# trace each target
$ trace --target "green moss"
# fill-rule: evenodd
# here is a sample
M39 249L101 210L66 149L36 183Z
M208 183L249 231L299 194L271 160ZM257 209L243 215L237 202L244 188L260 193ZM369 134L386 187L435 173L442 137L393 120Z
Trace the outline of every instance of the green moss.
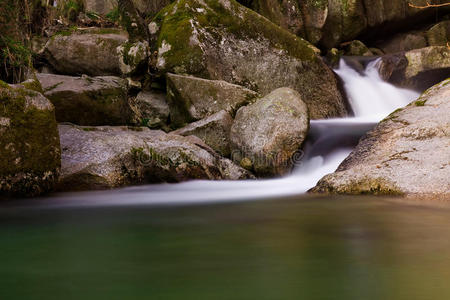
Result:
M97 131L97 128L93 127L82 127L82 130L88 132Z
M35 91L43 94L44 92L43 88L41 84L38 79L34 75L34 79L30 80L28 80L22 83L23 86L27 89Z
M54 170L58 169L60 164L59 157L59 142L56 122L53 110L41 110L32 106L26 108L26 97L36 95L36 93L28 91L24 89L10 89L0 88L0 115L7 116L10 120L10 129L2 134L2 138L0 141L0 155L2 158L0 161L0 175L15 174L21 172L44 173L49 170Z
M417 106L424 106L427 100L418 100L413 103Z

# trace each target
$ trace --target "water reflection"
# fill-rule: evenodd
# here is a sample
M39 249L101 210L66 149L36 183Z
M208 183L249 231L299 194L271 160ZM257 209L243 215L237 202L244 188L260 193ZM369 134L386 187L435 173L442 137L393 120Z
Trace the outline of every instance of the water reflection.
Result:
M0 299L306 299L444 299L450 296L450 288L447 283L450 273L450 211L446 208L437 209L400 204L378 198L332 198L303 197L256 202L236 203L197 206L144 206L86 209L3 208L0 212L0 253L2 258L0 272Z

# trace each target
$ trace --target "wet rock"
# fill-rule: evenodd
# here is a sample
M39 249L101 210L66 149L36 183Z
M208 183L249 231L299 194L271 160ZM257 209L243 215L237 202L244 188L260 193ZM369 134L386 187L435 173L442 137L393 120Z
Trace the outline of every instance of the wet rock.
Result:
M129 123L132 118L131 110L128 103L127 94L127 84L126 80L116 77L111 76L91 77L87 76L75 77L61 75L45 74L37 74L37 78L41 84L46 97L51 100L55 107L56 113L56 118L58 122L69 122L81 125L124 125Z
M318 183L313 192L330 193L365 194L449 194L450 188L450 120L448 112L450 111L450 78L426 91L421 97L404 108L394 112L380 123L377 127L366 135L351 154L339 167L336 172L326 176Z
M134 101L132 106L135 113L136 118L135 123L152 128L166 128L169 117L169 107L166 100L166 95L164 92L151 90L153 91L143 91L139 93Z
M298 91L309 107L312 118L336 117L346 115L345 105L337 86L337 81L332 71L322 60L318 54L319 50L304 40L282 29L256 13L232 0L215 1L211 0L179 0L161 11L150 23L155 30L153 35L158 37L158 55L155 67L162 73L188 74L207 79L222 80L244 86L263 95L269 93L278 87L289 87Z
M450 73L450 49L442 46L431 46L406 52L383 56L380 65L380 74L383 79L398 86L414 89L421 91L447 78Z
M239 108L252 102L258 97L257 93L241 86L228 83L224 81L202 79L189 76L184 76L173 74L167 74L167 98L170 109L170 118L173 126L180 127L188 123L202 119L218 112L224 110L234 115Z
M295 154L299 149L303 142L307 134L309 126L308 110L299 93L289 88L281 88L260 99L255 103L242 108L238 111L231 129L231 135L232 159L237 163L248 168L251 166L256 175L263 177L283 175L289 172L295 160Z
M25 88L19 85L11 86L0 81L0 96L1 100L0 119L0 194L19 196L36 196L51 190L54 186L58 178L60 167L60 146L53 106L49 100L39 93Z
M213 180L224 179L241 179L252 178L252 175L243 169L235 165L229 160L221 157L199 139L193 136L185 137L141 127L137 128L117 127L82 127L71 125L59 125L62 149L62 165L59 189L64 190L102 189L134 184L160 182L178 182L193 179L209 179Z
M118 47L127 41L128 38L126 34L116 29L100 29L96 31L85 31L65 32L57 34L50 38L45 47L44 56L50 65L56 72L61 74L78 76L84 74L92 76L115 75L121 75L121 70L120 57L117 51Z
M194 135L202 140L209 146L220 154L225 157L230 157L231 152L230 147L230 131L233 121L233 119L229 113L223 110L219 112L196 122L188 124L188 125L172 133L184 136Z

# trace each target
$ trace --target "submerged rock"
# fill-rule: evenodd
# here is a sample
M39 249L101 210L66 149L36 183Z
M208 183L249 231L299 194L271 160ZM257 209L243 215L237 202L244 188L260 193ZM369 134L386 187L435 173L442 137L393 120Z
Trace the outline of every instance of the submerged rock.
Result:
M221 157L199 139L193 136L187 137L151 130L147 128L105 127L82 127L71 125L60 125L59 129L62 148L62 165L59 189L64 190L74 190L110 188L133 184L159 182L178 182L193 179L229 179L233 180L251 178L253 176L243 169L235 165L229 160Z
M283 175L290 171L293 164L296 163L294 155L299 149L307 135L309 124L308 110L299 93L289 88L279 88L255 103L242 108L237 113L234 122L231 128L231 135L232 159L239 164L253 170L260 177Z
M439 82L447 78L450 73L450 49L442 46L432 46L424 48L390 55L383 56L380 65L380 74L383 79L395 85L422 91Z
M57 34L50 38L45 47L44 56L53 69L58 73L68 75L78 75L86 74L92 76L115 75L121 75L120 57L117 50L119 46L126 42L128 38L126 34L116 29L100 29L97 31L77 31Z
M0 194L23 196L36 196L51 190L54 186L58 178L60 167L60 148L53 104L40 93L26 89L21 85L9 86L0 80L0 97L1 101L0 114Z
M224 110L234 115L239 108L252 102L258 97L257 93L238 85L228 83L224 81L202 79L189 76L184 76L173 74L167 74L167 92L168 102L170 109L170 118L173 125L179 127L191 122L202 119L218 112Z
M335 173L325 176L312 191L324 193L363 194L450 194L450 78L426 91L421 97L404 108L396 111L386 118L373 130L366 135L351 154L339 167Z
M132 106L135 116L135 124L139 124L151 128L165 128L167 125L169 117L169 107L167 103L166 96L164 92L151 90L153 91L144 91L140 92L134 100Z
M202 140L209 146L220 154L225 157L229 157L231 153L230 146L230 131L233 123L233 119L229 113L223 110L206 118L190 124L172 133L184 136L194 135Z
M343 99L337 87L337 81L332 71L322 60L318 54L319 50L304 40L277 26L258 14L232 0L217 1L213 0L179 0L161 11L148 26L155 28L153 36L158 36L158 56L155 67L163 74L167 73L188 74L203 78L225 81L244 86L263 95L269 93L279 87L289 87L298 91L309 107L312 118L322 118L344 116L346 111Z
M132 116L127 97L127 84L126 80L114 76L91 77L87 76L75 77L61 75L45 74L37 74L37 78L41 83L45 96L51 100L55 107L56 111L56 118L58 122L69 122L81 125L125 125L131 122Z

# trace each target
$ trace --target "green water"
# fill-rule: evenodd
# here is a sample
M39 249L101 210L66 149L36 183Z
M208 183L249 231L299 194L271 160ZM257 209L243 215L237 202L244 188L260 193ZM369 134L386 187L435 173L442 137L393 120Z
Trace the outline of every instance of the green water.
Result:
M49 209L42 208L38 205L31 209L11 206L0 207L0 299L347 299L450 299L450 209L401 204L379 198L355 197L328 198L298 197L257 202L163 207L142 206L136 207Z

